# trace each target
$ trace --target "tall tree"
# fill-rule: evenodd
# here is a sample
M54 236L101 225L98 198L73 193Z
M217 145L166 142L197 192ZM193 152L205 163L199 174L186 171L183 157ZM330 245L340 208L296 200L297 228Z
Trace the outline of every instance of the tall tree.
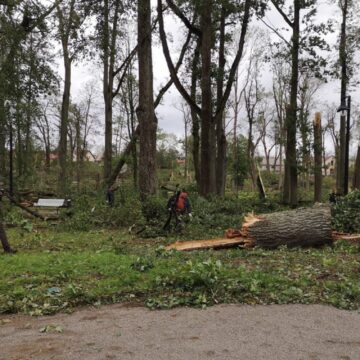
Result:
M336 65L338 65L338 71L337 75L340 79L341 86L340 93L340 103L342 108L345 108L347 104L346 98L348 95L352 79L358 67L359 63L355 55L355 51L360 47L360 28L358 24L358 19L355 15L359 13L360 5L357 1L351 0L338 0L338 6L341 12L341 23L339 41L339 59ZM345 174L349 171L346 168L348 165L345 160L348 155L345 155L348 151L346 144L347 142L347 131L346 116L343 111L340 116L340 141L339 160L337 164L337 192L340 194L345 194L348 188L348 184L345 183Z
M310 55L306 59L302 59L301 63L308 68L308 71L312 71L318 75L321 71L321 67L326 64L325 60L315 52L316 48L326 48L326 42L321 36L328 28L327 24L314 25L313 18L317 10L316 6L317 0L301 1L303 0L292 0L291 13L288 15L285 9L286 1L282 0L271 0L271 2L288 27L291 29L291 40L287 41L284 37L280 35L281 39L288 45L290 56L291 67L289 104L286 113L286 151L285 174L283 198L284 202L294 206L298 205L298 165L297 167L296 137L298 118L297 112L298 106L298 93L299 77L300 51L306 52ZM301 17L301 10L306 10L305 14ZM304 24L302 30L300 24ZM279 34L276 30L274 31Z
M153 77L152 50L151 46L152 42L151 7L150 0L138 0L138 50L139 72L139 104L136 110L139 122L140 130L140 144L139 167L139 186L141 197L144 199L150 195L156 193L157 185L156 160L156 143L157 121L155 114L153 92Z
M185 13L171 0L167 0L167 4L181 20L188 29L200 39L201 69L201 107L196 103L191 95L187 91L175 72L175 68L172 61L164 27L163 14L163 5L161 0L158 0L158 11L160 34L163 50L171 76L177 88L180 93L188 103L192 110L197 113L201 120L201 132L200 169L199 190L202 195L206 196L216 193L216 182L215 178L216 170L216 147L217 143L216 138L215 124L220 124L224 114L224 110L230 94L238 65L242 57L244 46L246 33L251 15L252 0L246 0L241 7L241 16L242 22L241 29L241 33L235 58L230 68L227 81L224 87L222 98L217 99L215 106L213 108L212 87L212 73L211 69L214 27L212 25L212 19L215 19L216 7L217 3L202 0L195 3L195 11L200 17L199 26L197 26L187 18ZM184 4L185 6L192 5L192 2ZM224 134L220 130L219 133Z
M83 4L77 3L76 0L66 0L57 5L57 9L56 13L58 21L58 30L57 35L61 43L64 66L64 84L61 109L60 131L58 152L59 154L59 163L60 169L58 179L58 192L65 195L68 191L67 156L67 142L69 115L72 65L81 52L85 49L86 42L82 31L88 12L87 8L82 6Z

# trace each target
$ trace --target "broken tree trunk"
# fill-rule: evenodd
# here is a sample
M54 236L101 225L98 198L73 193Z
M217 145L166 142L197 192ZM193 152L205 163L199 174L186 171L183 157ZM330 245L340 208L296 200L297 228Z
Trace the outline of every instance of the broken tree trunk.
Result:
M276 248L283 245L290 247L302 246L303 247L316 246L330 244L333 242L332 236L330 208L326 207L313 207L273 213L260 216L251 216L247 218L240 231L242 237L252 242L254 246L270 249Z
M10 253L14 252L10 246L10 245L8 241L4 226L2 222L0 220L0 241L4 250L4 252L9 253Z
M11 247L8 240L5 229L3 224L3 220L2 201L2 193L0 190L0 241L5 253L11 253L15 252Z
M226 239L204 240L185 242L178 242L167 247L168 250L175 249L181 251L214 248L221 248L238 246L246 248L257 246L268 249L274 249L283 245L290 247L294 247L298 246L305 247L325 245L333 243L333 237L331 227L331 219L330 208L321 206L320 207L306 208L280 212L257 216L251 214L246 217L241 230L226 230Z

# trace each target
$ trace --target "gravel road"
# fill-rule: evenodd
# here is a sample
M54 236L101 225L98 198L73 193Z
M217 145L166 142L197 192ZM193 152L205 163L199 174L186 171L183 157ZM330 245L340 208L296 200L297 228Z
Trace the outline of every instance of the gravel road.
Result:
M1 341L0 360L78 360L127 359L156 360L219 359L289 360L293 359L314 360L327 359L360 360L360 313L339 310L328 306L312 305L278 305L264 306L220 305L203 310L188 308L180 308L167 311L152 311L139 307L127 307L120 304L98 308L83 308L71 314L59 314L54 316L35 318L21 315L9 316L0 315L0 335Z

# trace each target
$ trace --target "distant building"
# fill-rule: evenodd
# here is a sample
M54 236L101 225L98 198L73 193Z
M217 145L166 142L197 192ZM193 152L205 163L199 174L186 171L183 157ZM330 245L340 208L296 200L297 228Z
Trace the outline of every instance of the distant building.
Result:
M335 175L336 161L336 159L334 155L330 155L332 156L327 156L325 159L324 168L323 166L322 173L324 175L328 175L332 176Z
M51 152L50 155L50 161L53 161L58 160L59 156L60 155L56 152Z
M269 160L270 171L278 173L280 173L280 170L284 171L284 158L282 162L283 163L281 169L280 162L280 158L270 157ZM266 158L265 156L261 158L260 166L260 170L263 171L267 171L267 163Z
M176 161L176 163L178 166L185 167L186 163L186 160L182 158L178 158Z

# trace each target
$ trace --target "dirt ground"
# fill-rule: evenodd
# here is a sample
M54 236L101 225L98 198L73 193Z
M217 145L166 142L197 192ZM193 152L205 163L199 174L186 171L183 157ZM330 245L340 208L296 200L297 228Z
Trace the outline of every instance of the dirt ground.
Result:
M180 308L167 311L151 311L144 308L131 308L119 305L98 308L86 308L69 315L61 314L49 317L34 318L25 316L0 316L0 360L27 360L31 359L44 360L55 360L157 359L182 359L254 359L279 360L302 359L307 360L330 359L360 360L360 313L344 311L325 306L284 305L258 306L223 305L204 309Z

